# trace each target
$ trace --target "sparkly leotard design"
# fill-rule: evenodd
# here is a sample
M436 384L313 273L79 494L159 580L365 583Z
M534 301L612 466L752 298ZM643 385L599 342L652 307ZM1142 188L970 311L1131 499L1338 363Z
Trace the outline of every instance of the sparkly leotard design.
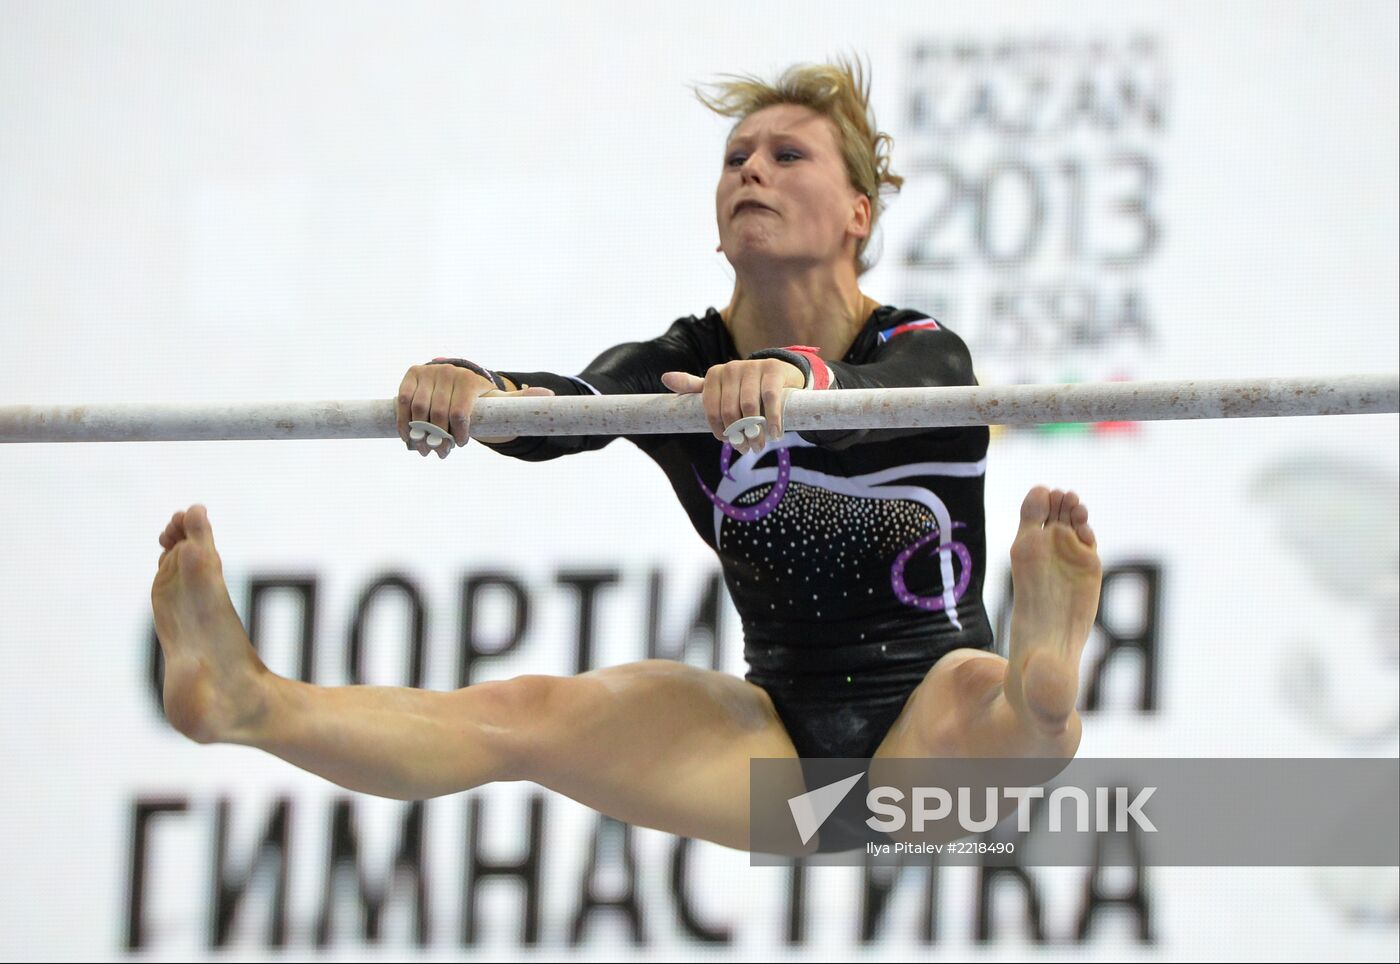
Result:
M943 429L888 429L787 433L759 453L739 454L707 433L627 437L663 469L698 533L716 552L743 626L748 680L767 690L801 757L864 757L872 755L909 696L936 660L955 647L990 648L993 636L981 599L985 567L983 487L989 433L985 426ZM882 307L873 312L843 359L829 363L836 389L976 384L967 348L957 335L918 312ZM543 372L502 372L515 382L548 387L558 395L670 393L659 379L668 370L704 374L711 366L740 358L719 313L679 318L660 338L609 348L576 377ZM526 437L494 448L516 458L537 461L604 447L616 436Z
M776 471L759 471L755 464L763 455L753 453L744 456L737 471L731 469L732 447L726 443L721 457L722 491L728 486L740 491L765 478L773 479L762 489L727 502L706 485L697 470L696 479L706 497L716 506L716 545L721 555L737 540L746 560L769 560L771 574L778 575L783 563L772 551L772 537L779 536L778 554L785 559L789 576L799 567L805 571L804 582L812 582L815 575L818 585L804 587L803 599L785 600L789 608L805 601L805 588L817 589L837 577L864 582L870 567L857 562L857 556L882 555L890 538L901 548L888 570L894 594L903 604L933 611L947 610L951 623L961 629L955 608L972 579L973 565L967 546L948 537L965 523L949 520L946 507L930 491L912 497L901 486L884 496L881 486L861 477L830 478L791 465L790 446L810 445L791 432L775 443ZM922 597L908 587L906 571L916 553L933 543L932 556L948 553L942 568L944 592ZM822 618L821 598L835 599L838 588L843 599L864 586L828 586L829 593L812 592L815 615ZM960 562L959 575L951 576L951 558ZM725 517L741 524L729 527L726 541ZM887 482L893 479L888 471L874 474ZM909 474L914 474L920 466L904 466ZM772 517L758 526L746 525ZM770 601L770 609L777 609L777 601Z

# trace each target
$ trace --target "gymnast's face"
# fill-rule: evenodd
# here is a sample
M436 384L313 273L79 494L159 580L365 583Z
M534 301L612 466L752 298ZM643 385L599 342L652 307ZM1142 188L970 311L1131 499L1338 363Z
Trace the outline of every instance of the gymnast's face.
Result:
M716 193L716 210L721 249L736 268L838 263L843 259L854 261L856 244L870 231L870 201L851 184L838 145L833 122L807 107L783 104L753 112L739 124L726 145L723 170Z

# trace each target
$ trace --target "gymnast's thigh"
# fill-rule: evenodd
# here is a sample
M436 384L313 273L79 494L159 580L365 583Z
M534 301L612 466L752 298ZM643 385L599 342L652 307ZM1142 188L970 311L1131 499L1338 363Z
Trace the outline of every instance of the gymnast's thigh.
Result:
M740 849L748 849L750 758L796 758L795 749L764 690L738 677L660 658L595 670L573 677L538 677L537 719L523 744L520 775L621 821Z

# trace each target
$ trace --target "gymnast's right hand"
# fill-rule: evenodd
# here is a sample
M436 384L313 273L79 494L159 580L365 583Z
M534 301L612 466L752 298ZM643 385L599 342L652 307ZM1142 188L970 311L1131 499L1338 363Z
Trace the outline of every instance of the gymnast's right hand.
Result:
M465 445L470 437L470 421L475 400L480 397L525 396L550 396L554 394L549 388L535 387L516 388L507 380L513 391L501 391L488 379L468 369L449 364L413 365L404 376L396 397L396 416L398 433L409 449L416 449L424 458L432 451L425 438L415 441L410 438L409 421L428 421L451 434L454 443L444 443L436 447L438 456L445 459L452 448ZM481 439L496 444L512 441L514 437Z

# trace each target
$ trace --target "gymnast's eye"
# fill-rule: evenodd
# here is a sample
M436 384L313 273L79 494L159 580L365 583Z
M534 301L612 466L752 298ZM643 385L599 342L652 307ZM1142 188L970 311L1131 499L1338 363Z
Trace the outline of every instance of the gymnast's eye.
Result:
M735 167L742 165L748 156L737 152L729 155L726 159L726 166Z
M793 149L785 148L778 151L775 155L779 161L795 160L799 160L803 158L803 154Z

